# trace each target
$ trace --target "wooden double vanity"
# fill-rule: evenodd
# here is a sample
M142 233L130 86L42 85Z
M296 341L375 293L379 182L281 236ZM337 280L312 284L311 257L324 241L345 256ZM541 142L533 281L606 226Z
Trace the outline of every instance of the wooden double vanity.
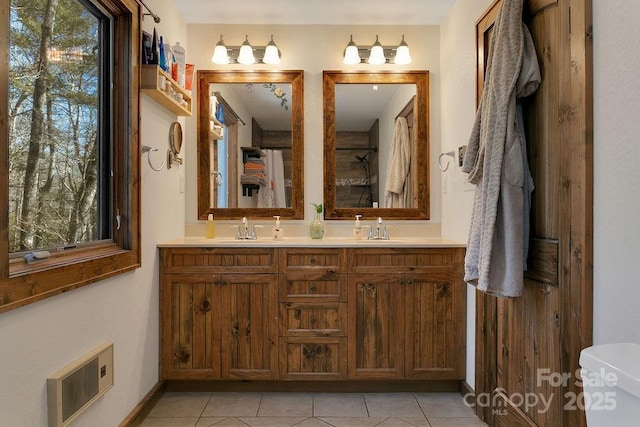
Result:
M286 241L268 246L238 243L219 246L180 243L160 245L160 327L161 333L160 377L165 380L250 380L287 382L312 381L449 380L453 383L465 379L465 288L462 278L464 248L451 245L405 245L398 247L391 242L378 245L366 243L342 245L288 245Z

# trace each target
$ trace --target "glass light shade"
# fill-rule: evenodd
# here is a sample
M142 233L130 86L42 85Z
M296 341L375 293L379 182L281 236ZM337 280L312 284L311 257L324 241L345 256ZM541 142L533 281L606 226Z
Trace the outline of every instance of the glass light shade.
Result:
M237 61L241 64L255 64L255 58L253 54L253 50L248 40L248 36L246 36L245 41L242 43Z
M216 44L211 61L216 64L229 64L229 59L227 49L223 42L222 34L218 43Z
M398 47L396 51L395 64L403 65L408 64L412 62L412 57L411 59L409 48L407 44L404 39L404 34L402 40Z
M376 40L374 44L371 49L370 55L368 61L369 64L376 65L384 64L386 61L384 54L384 51L382 46L378 40L378 36L376 36Z
M350 41L347 46L345 50L343 59L343 63L349 65L359 64L361 61L357 45L353 41L352 35Z
M273 34L270 41L266 46L264 55L263 59L263 63L272 65L280 63L280 53L278 49L273 40Z

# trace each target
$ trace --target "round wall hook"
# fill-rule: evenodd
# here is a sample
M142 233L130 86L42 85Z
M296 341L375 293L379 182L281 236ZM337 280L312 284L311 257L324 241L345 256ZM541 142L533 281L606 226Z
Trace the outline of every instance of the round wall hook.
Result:
M442 166L442 157L445 156L451 156L455 161L455 155L454 151L449 151L451 152L441 153L438 159L438 163L439 169L443 172L447 171L449 166L450 166L451 161L447 161L447 163L445 167Z
M164 167L167 161L163 161L161 165L157 168L153 166L150 156L150 152L157 151L158 151L158 149L154 147L143 145L141 149L142 153L147 153L148 162L150 167L155 171L161 171Z

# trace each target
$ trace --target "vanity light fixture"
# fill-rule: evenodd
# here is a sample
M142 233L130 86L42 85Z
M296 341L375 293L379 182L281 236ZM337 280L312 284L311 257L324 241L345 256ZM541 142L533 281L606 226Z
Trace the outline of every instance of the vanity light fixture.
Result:
M379 41L377 34L374 44L370 47L358 47L353 41L353 36L350 37L350 41L344 51L343 58L343 63L349 65L359 64L365 62L374 65L378 65L386 63L401 65L409 64L412 60L410 55L409 48L404 39L404 34L400 43L397 47L393 46L383 46Z
M271 39L267 45L255 47L251 45L248 39L248 35L245 35L245 40L241 46L226 46L223 41L223 36L221 35L219 40L214 49L213 55L211 59L213 63L222 65L234 63L249 64L261 63L271 65L275 65L280 63L281 54L273 39L273 35L271 35Z

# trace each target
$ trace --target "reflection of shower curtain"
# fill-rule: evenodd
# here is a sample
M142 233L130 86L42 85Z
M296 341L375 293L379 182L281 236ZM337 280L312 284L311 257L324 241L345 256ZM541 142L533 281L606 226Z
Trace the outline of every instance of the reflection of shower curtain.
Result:
M395 122L394 137L391 146L386 178L385 206L403 208L410 205L408 198L411 197L409 189L409 176L411 161L411 145L410 141L407 121L405 117L398 117Z
M280 150L276 150L264 149L266 155L265 164L265 180L268 185L260 187L258 195L258 207L263 208L286 208L284 180L284 167L282 153Z

